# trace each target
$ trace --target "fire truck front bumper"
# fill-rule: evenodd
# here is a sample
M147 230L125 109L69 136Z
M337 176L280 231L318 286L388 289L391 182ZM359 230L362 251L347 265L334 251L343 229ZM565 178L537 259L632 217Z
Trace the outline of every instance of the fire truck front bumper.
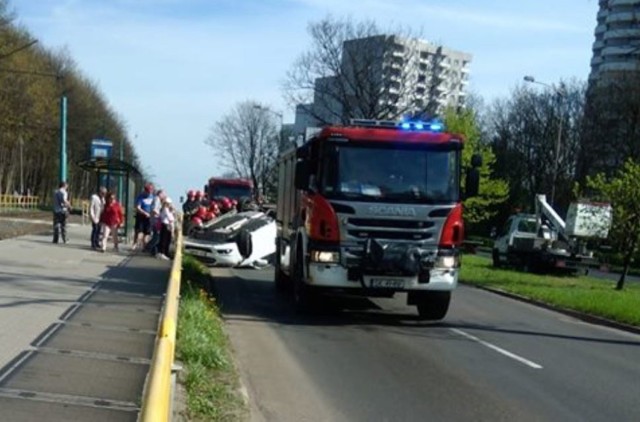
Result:
M375 290L398 291L449 291L454 290L458 282L459 268L455 267L449 268L442 268L434 267L417 276L406 276L363 274L356 270L347 268L339 264L310 263L308 269L307 284L323 288Z

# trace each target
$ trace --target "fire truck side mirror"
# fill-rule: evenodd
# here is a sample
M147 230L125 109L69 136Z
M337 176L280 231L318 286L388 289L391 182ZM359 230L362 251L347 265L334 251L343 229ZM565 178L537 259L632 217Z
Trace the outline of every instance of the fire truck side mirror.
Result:
M471 158L471 166L474 168L478 168L482 166L482 155L480 154L473 154Z
M308 163L306 160L296 161L295 172L295 188L299 190L309 190L309 181L310 175Z
M478 168L474 167L468 169L466 174L465 189L465 199L477 196L479 192L480 173Z

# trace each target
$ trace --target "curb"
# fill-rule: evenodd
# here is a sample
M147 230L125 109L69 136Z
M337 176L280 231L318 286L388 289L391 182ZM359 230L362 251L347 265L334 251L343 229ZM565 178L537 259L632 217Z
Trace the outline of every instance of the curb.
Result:
M627 324L615 321L606 318L588 314L578 311L560 307L546 303L541 301L505 291L501 289L487 287L461 282L461 284L483 290L506 297L547 309L570 316L588 323L609 327L636 334L640 334L640 327Z

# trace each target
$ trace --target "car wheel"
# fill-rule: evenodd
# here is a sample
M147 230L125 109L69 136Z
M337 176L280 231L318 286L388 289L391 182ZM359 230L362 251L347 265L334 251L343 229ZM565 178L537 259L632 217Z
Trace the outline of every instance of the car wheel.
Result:
M493 266L496 267L500 267L501 265L500 259L499 252L497 249L493 249L492 254L492 258Z
M241 230L238 236L237 244L240 255L245 259L250 257L252 253L252 244L251 233L247 230Z

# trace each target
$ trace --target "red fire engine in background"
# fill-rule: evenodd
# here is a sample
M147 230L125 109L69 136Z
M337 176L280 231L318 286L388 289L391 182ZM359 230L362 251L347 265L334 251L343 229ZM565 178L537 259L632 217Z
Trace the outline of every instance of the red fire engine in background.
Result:
M326 291L377 297L389 297L398 292L408 292L408 304L417 306L420 317L429 321L445 318L453 291L457 284L460 261L459 249L464 238L462 200L478 193L480 156L474 155L471 167L463 170L466 176L466 192L461 192L461 155L464 143L462 137L444 131L443 124L437 121L406 121L402 122L353 120L350 126L335 126L322 128L305 143L280 157L277 208L277 229L275 271L275 284L280 291L292 286L297 309L302 310L317 306Z
M205 187L205 192L210 200L219 200L222 198L228 198L232 200L238 201L244 198L254 198L254 187L253 183L250 179L240 178L219 178L213 177L209 179L208 183Z

